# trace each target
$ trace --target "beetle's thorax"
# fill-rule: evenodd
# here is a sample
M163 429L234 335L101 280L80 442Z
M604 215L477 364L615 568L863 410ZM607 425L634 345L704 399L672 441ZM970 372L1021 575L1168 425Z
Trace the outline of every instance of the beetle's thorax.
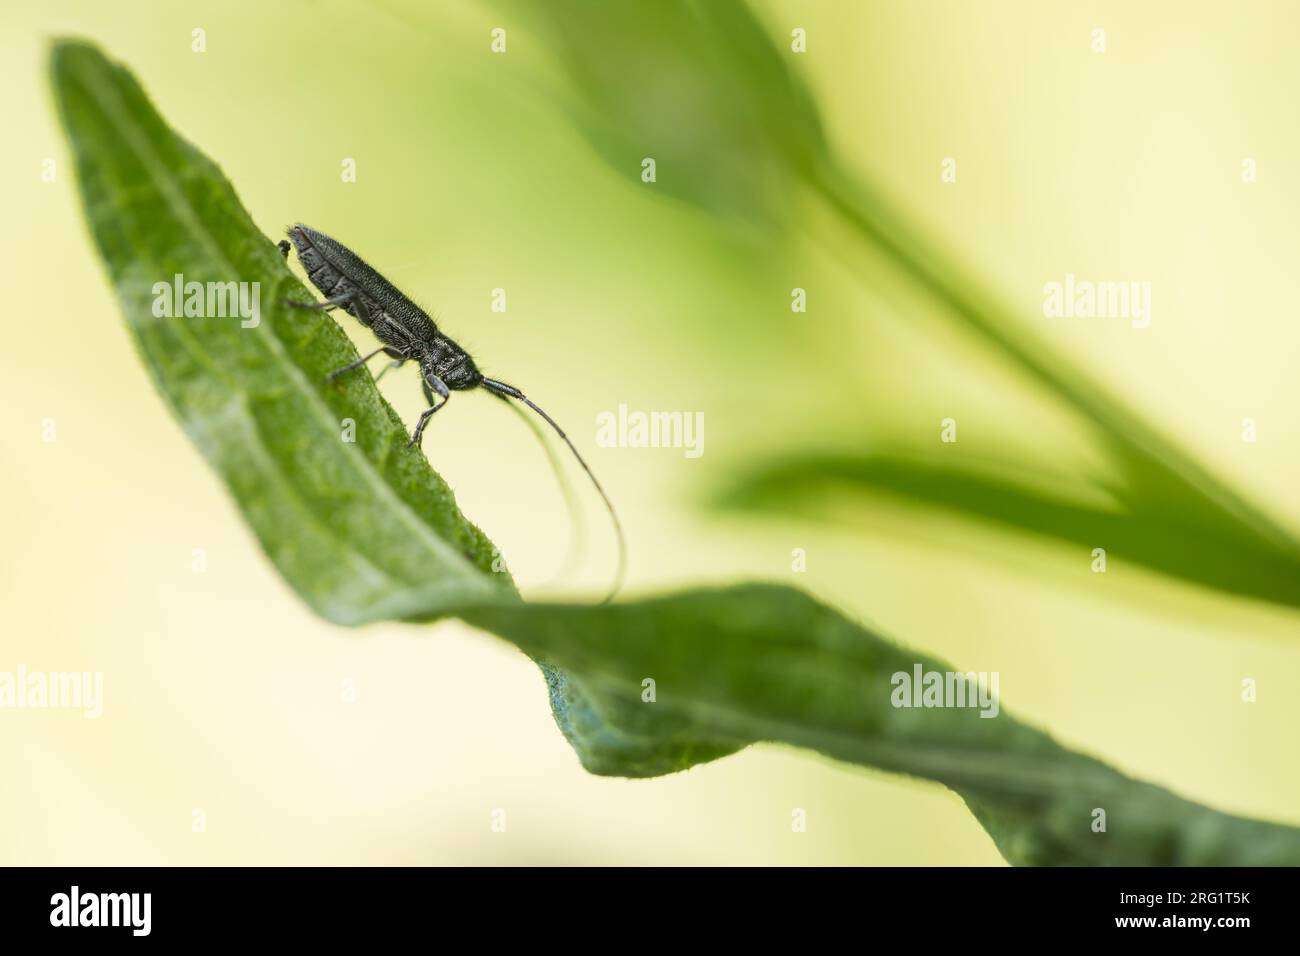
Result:
M433 341L419 344L419 353L416 357L422 372L435 375L453 390L465 390L477 387L482 383L482 376L469 354L448 337L438 334Z

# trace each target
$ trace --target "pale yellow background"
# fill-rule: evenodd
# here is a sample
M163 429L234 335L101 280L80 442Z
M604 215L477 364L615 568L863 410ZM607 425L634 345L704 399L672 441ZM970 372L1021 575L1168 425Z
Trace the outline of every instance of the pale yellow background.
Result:
M219 162L268 235L299 219L344 238L424 304L494 372L525 385L572 431L622 508L632 546L632 593L755 577L793 580L899 639L974 670L999 670L1005 707L1127 770L1224 809L1300 825L1300 632L1295 614L1197 593L1116 563L1106 577L1087 575L1085 555L890 506L862 514L860 530L715 515L697 504L738 463L876 422L936 430L940 416L980 405L1022 446L1072 453L1083 445L1009 392L989 390L965 350L909 328L913 302L885 287L870 294L820 247L794 238L756 266L752 238L638 188L600 163L541 92L548 59L520 26L504 59L486 52L494 15L480 2L429 5L326 2L8 2L0 15L0 86L5 92L0 245L6 325L0 399L0 669L103 670L104 718L54 711L0 711L0 862L9 864L292 863L1000 863L998 853L958 800L946 791L767 746L663 780L631 782L587 776L553 725L536 668L506 644L456 623L343 631L313 617L270 568L219 483L168 415L137 359L88 239L44 77L45 44L54 35L83 34L132 67L170 122ZM1044 283L1065 275L1145 279L1155 286L1152 329L1059 324L1041 332L1295 528L1300 521L1300 331L1296 324L1300 152L1298 10L1292 3L789 2L760 6L774 37L805 26L810 49L796 64L814 87L836 144L899 202L962 253L1034 321ZM554 571L568 526L544 461L520 426L485 397L462 396L437 420L425 446L467 513L502 547L526 589ZM594 448L594 416L618 405L706 412L706 454ZM609 546L592 509L593 559L570 589L599 586ZM408 419L422 407L414 375L383 383ZM810 313L789 316L788 289L810 289ZM752 339L721 323L722 314L755 316ZM958 158L958 184L939 184L939 161ZM507 287L511 311L492 315L488 292ZM1239 702L1241 678L1259 680L1259 703ZM789 574L793 547L808 549L808 573ZM1238 440L1243 416L1259 420L1258 443ZM340 183L341 158L357 159L358 182ZM1241 183L1242 158L1258 160L1259 183ZM208 53L191 53L191 28L206 28ZM1090 53L1091 29L1107 30L1107 53ZM794 807L808 811L808 833L790 832ZM57 183L39 181L44 158L58 160ZM861 380L851 387L817 379L822 370ZM507 833L490 832L493 809L507 811ZM191 573L192 549L206 551L208 572ZM55 420L58 441L42 443L42 420ZM206 813L206 833L190 832L193 809Z

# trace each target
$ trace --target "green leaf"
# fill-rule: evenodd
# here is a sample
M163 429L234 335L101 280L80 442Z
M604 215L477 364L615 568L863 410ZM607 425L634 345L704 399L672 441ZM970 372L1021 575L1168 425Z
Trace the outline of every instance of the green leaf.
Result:
M1250 865L1300 862L1300 830L1225 815L1182 799L1158 787L1130 779L1094 759L1071 751L1004 712L988 719L972 708L904 708L892 706L892 674L952 670L948 665L884 640L802 593L778 585L746 585L726 589L693 591L625 605L487 607L463 611L462 617L574 672L602 698L642 712L642 729L678 735L691 728L707 729L713 747L737 746L750 741L775 741L819 751L839 760L941 782L959 793L982 821L1007 859L1016 864L1127 865ZM1096 807L1106 811L1106 832L1091 830ZM654 679L655 702L643 702L643 680Z
M359 357L342 329L321 312L287 308L281 300L316 301L289 270L274 244L259 231L214 163L171 130L153 108L132 76L89 45L66 41L55 46L50 65L58 107L73 150L87 219L138 349L156 385L184 428L227 485L270 558L298 593L322 616L340 624L439 614L454 603L511 592L509 575L491 573L493 546L457 509L452 493L418 450L407 450L407 429L366 373L343 376L327 385L325 376ZM239 318L161 318L154 316L154 283L172 284L179 273L185 281L258 283L260 323L246 329ZM355 443L342 440L347 419L355 423Z
M544 3L497 0L495 4L533 26L562 65L568 86L549 93L615 174L639 185L643 158L656 161L656 190L716 214L768 226L785 223L798 181L824 160L826 147L821 125L808 92L745 3L666 0L610 3L603 0L548 0Z
M752 467L716 495L713 502L727 508L789 514L796 510L815 517L833 518L822 505L843 499L827 493L846 491L864 498L884 494L912 504L1039 535L1082 547L1085 554L1102 541L1109 554L1124 561L1230 594L1300 608L1300 557L1238 527L1216 522L1201 523L1207 512L1166 502L1164 508L1149 508L1143 496L1125 489L1085 489L1092 493L1072 498L1060 476L1028 474L1023 468L1009 475L991 463L977 463L954 456L889 450L863 453L808 453ZM1110 498L1112 507L1098 507L1091 499Z
M282 308L280 298L310 298L242 208L217 167L166 127L129 74L87 44L67 42L55 46L51 66L57 102L73 148L87 219L147 368L184 427L223 479L276 567L317 613L340 624L452 614L500 634L543 663L557 723L593 773L646 776L681 770L766 739L816 749L833 758L944 783L963 796L1010 861L1022 863L1300 863L1300 830L1219 814L1073 753L1005 713L988 720L972 709L904 709L891 706L891 678L898 671L951 669L896 646L791 588L758 585L683 594L613 606L529 605L518 600L507 575L491 573L494 548L456 509L451 492L418 452L406 450L406 428L363 373L326 385L325 374L357 357L346 336L328 316ZM152 287L178 273L192 281L258 282L264 294L261 322L251 329L230 318L155 318ZM1108 811L1108 832L1095 835L1089 828L1095 806ZM341 439L344 418L356 422L355 444ZM645 697L647 677L656 683L653 703Z
M346 375L327 384L326 375L359 357L343 330L325 313L283 307L281 300L314 301L314 297L289 271L276 246L257 229L217 165L167 127L130 73L84 42L64 41L53 46L50 74L61 118L72 147L87 219L139 353L164 399L229 489L272 562L298 594L323 618L346 626L387 619L424 619L445 615L464 602L517 599L509 574L492 572L497 549L458 511L451 491L418 450L406 449L407 429L367 374ZM635 761L642 765L676 770L699 747L599 727L598 719L612 708L584 698L581 688L548 664L539 661L550 687L555 720L593 768ZM245 329L238 318L160 318L153 315L154 283L171 283L178 272L186 281L257 282L263 307L258 325ZM355 423L354 442L342 441L346 420Z
M892 209L879 190L834 160L819 169L813 183L828 203L856 232L864 245L887 256L899 271L934 300L947 319L1006 358L1049 396L1061 402L1087 424L1110 453L1116 477L1130 511L1160 515L1212 533L1202 547L1230 546L1271 553L1292 566L1300 564L1300 542L1274 518L1240 494L1082 370L1074 367L1048 344L1012 317L1012 311L935 241Z
M880 188L863 177L826 141L818 104L790 63L799 59L777 45L743 0L639 0L614 4L585 0L556 0L541 4L496 1L535 22L569 85L564 102L573 125L615 172L639 186L630 174L644 154L660 156L658 187L710 214L756 221L779 232L795 225L787 208L802 188L821 199L832 214L810 228L831 256L854 266L875 255L929 297L943 319L1003 357L1047 397L1072 411L1108 450L1116 482L1125 485L1124 514L1150 518L1124 535L1128 556L1159 570L1228 591L1293 605L1300 599L1300 541L1274 518L1230 486L1038 336L952 252L894 206ZM1197 537L1185 558L1171 553L1179 525ZM1247 564L1215 557L1214 551L1245 556ZM854 272L866 284L872 273L859 267ZM1115 523L1103 519L1096 530L1108 531ZM827 231L826 221L845 227Z

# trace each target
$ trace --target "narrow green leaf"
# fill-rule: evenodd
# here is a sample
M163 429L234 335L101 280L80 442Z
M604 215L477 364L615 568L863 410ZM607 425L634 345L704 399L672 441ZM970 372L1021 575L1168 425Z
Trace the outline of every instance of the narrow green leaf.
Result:
M898 269L942 307L943 315L1015 364L1028 377L1087 422L1111 452L1117 475L1124 481L1129 505L1146 512L1173 514L1175 501L1182 517L1197 526L1215 529L1249 549L1266 548L1300 563L1300 542L1279 522L1218 477L1120 399L1055 351L1050 345L1012 317L1012 311L960 264L956 257L893 210L878 190L834 159L818 169L812 183L829 204L856 231L864 243L889 257Z
M802 82L783 60L771 38L745 3L678 0L609 3L602 0L549 0L543 3L497 0L494 4L537 30L572 82L555 97L575 126L616 175L638 183L644 158L656 161L656 190L719 215L767 226L786 223L799 180L824 160L826 145L818 115Z
M137 348L165 401L228 487L270 559L300 596L322 617L345 626L390 619L437 617L468 601L516 599L509 573L493 573L495 547L457 509L452 493L419 451L406 449L407 429L367 374L349 375L326 384L326 375L359 357L346 335L328 315L282 307L280 300L311 301L315 298L289 271L274 244L258 230L216 164L166 126L130 73L84 42L64 41L53 46L50 79L74 155L86 216ZM663 736L653 739L599 724L614 708L586 698L577 683L541 661L557 723L592 767L630 764L670 771L700 747ZM238 318L156 317L153 311L155 282L172 283L177 273L187 281L258 282L262 307L259 324L245 329ZM355 423L355 443L342 440L347 420Z
M50 67L58 106L73 150L87 218L137 347L157 386L185 429L227 484L272 561L300 595L324 618L343 624L440 613L456 602L510 592L509 575L491 573L493 545L458 512L451 491L417 450L406 450L406 428L366 374L349 375L326 385L326 374L358 358L341 327L322 313L283 307L280 300L314 301L315 297L294 278L272 242L259 232L216 165L171 130L153 109L133 77L87 44L68 42L55 46ZM172 285L179 274L184 282L257 283L261 319L255 327L239 318L156 317L154 284ZM355 443L343 440L348 419L355 423Z
M892 704L893 674L953 670L948 665L882 639L798 591L777 585L747 585L726 589L693 591L627 605L486 607L462 611L464 619L506 637L526 651L552 659L606 699L641 712L642 730L678 734L688 728L707 728L712 742L775 741L817 750L836 759L944 783L966 800L1010 862L1031 865L1251 865L1300 863L1300 830L1221 814L1124 775L1089 757L1070 751L1004 712L987 719L975 708L903 708ZM1106 832L1093 832L1094 810L1106 811ZM654 680L655 702L643 702L643 681Z
M996 470L924 453L884 451L859 454L809 453L753 467L716 495L713 502L727 508L789 514L794 509L813 516L829 517L822 508L829 491L847 491L865 497L883 493L910 503L1037 534L1082 547L1087 551L1104 541L1108 552L1124 561L1226 593L1300 608L1300 557L1231 525L1215 522L1199 523L1208 515L1202 509L1148 508L1144 497L1112 489L1113 507L1107 509L1072 500L1054 477L1028 475L1022 469L1012 478Z
M1203 556L1218 548L1255 557L1265 580L1252 590L1245 571L1228 561L1176 560L1182 571L1165 568L1166 529L1151 526L1158 539L1141 559L1153 567L1234 592L1294 604L1300 594L1300 541L1274 518L1233 488L1015 318L1014 312L948 249L901 211L826 141L818 104L790 64L798 59L774 42L744 0L638 0L615 4L586 0L555 0L541 5L495 0L535 24L570 84L564 104L575 128L616 173L635 184L629 173L649 151L665 158L658 187L716 216L742 218L781 230L792 224L788 206L801 187L820 198L857 243L843 244L844 231L814 235L853 269L864 250L884 256L897 272L929 296L944 319L1007 359L1050 399L1058 401L1084 421L1110 453L1115 477L1127 485L1126 510L1206 532L1192 547Z

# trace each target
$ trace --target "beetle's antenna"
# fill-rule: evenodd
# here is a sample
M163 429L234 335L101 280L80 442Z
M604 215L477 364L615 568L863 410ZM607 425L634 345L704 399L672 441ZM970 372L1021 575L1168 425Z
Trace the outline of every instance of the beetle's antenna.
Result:
M559 456L535 418L531 417L524 408L512 401L507 395L489 389L489 393L497 398L519 418L537 440L547 458L564 498L568 514L575 531L571 539L566 558L561 568L548 583L564 580L574 573L585 549L585 525L573 485Z
M609 603L621 588L626 571L627 551L623 529L613 505L600 483L575 446L558 424L544 410L534 403L520 390L512 386L485 377L482 381L483 385L492 391L522 401L548 423L566 444L590 480L603 502L610 516L617 539L618 547L618 567L613 586L601 603Z

